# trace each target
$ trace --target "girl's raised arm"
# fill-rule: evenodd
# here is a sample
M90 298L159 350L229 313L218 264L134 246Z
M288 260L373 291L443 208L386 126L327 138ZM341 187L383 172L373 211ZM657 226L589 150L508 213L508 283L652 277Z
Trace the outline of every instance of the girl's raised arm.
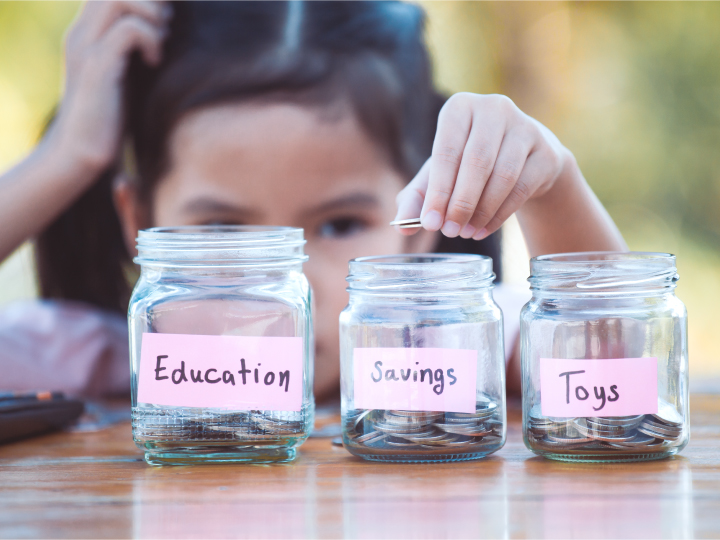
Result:
M88 2L68 34L66 41L66 83L63 97L55 119L42 141L26 159L0 177L0 261L5 258L24 241L37 235L90 186L97 177L114 162L118 153L122 129L122 82L131 51L139 50L145 61L151 64L159 63L162 42L170 15L170 6L158 2L138 1Z
M516 212L531 256L552 253L583 251L622 251L628 248L610 217L585 181L573 156L545 126L521 112L509 98L496 95L479 95L464 93L452 96L441 111L431 157L412 181L398 196L397 220L421 216L423 227L431 231L442 230L445 236L482 239L498 229L506 219ZM400 229L402 234L413 234L418 229Z

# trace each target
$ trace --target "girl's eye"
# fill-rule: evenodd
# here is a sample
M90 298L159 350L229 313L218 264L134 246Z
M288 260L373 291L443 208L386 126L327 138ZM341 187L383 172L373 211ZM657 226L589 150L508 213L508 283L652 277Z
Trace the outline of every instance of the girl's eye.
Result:
M318 229L318 235L323 238L343 238L355 234L363 230L368 227L363 220L356 218L339 218L324 222Z

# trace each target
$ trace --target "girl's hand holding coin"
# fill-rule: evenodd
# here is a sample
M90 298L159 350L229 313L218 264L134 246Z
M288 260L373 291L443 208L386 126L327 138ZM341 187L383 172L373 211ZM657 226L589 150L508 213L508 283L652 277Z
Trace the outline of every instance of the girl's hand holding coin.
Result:
M627 249L622 237L609 216L586 182L572 154L547 127L522 112L509 98L503 96L460 93L451 97L441 110L431 156L415 177L397 196L398 211L396 219L399 231L406 235L416 234L420 227L406 222L412 218L420 218L420 226L429 231L441 231L445 236L481 240L499 229L508 218L516 212L531 256L552 252L622 250Z
M479 240L494 232L529 199L543 194L550 190L563 169L571 158L571 154L547 128L518 109L510 99L504 96L461 93L451 97L441 111L431 157L412 181L398 196L398 220L420 216L423 228L432 231L440 230L448 237L458 236ZM417 229L403 229L403 234L413 234Z

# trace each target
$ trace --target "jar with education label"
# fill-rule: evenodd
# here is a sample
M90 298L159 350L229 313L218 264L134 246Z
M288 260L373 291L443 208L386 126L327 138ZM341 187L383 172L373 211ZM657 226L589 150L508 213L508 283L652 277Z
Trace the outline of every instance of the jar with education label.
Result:
M443 254L417 254L359 258L351 261L348 281L349 303L340 316L342 421L344 446L353 454L371 461L434 462L477 459L501 449L505 441L505 372L502 315L492 296L493 279L492 259L477 255Z
M689 440L687 318L684 305L674 294L678 278L674 255L659 253L626 253L596 252L540 256L532 259L530 280L533 296L521 313L522 378L523 392L523 433L526 446L539 455L558 460L592 462L649 460L673 455L684 448Z
M313 372L313 348L310 289L301 267L305 259L303 229L278 227L225 226L201 226L195 227L157 228L141 231L137 240L138 256L135 260L142 270L130 302L129 321L132 385L132 422L134 439L149 464L184 464L208 462L279 462L291 460L312 429L314 410L312 390Z

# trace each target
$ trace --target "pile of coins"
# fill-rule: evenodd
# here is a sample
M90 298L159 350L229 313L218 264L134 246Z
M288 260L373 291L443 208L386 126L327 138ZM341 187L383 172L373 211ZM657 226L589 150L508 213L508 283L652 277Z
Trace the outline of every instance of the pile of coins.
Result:
M672 405L660 399L657 413L617 417L586 417L566 418L546 417L541 414L540 404L536 405L530 410L527 426L527 435L531 443L540 449L556 453L584 453L597 451L649 453L663 451L681 440L683 433L683 418Z
M444 454L483 451L492 451L501 445L503 434L502 414L496 402L484 396L477 401L475 413L456 413L373 409L349 411L345 418L346 434L352 446L361 446L371 450L394 451Z
M222 442L258 445L274 443L282 439L304 436L308 429L306 422L298 418L302 418L301 413L274 413L266 411L255 411L224 413L217 412L211 413L205 411L195 416L190 409L181 411L168 408L137 408L133 412L133 421L136 427L136 436L141 436L143 441L159 441L170 440L177 442L189 441L198 442Z

